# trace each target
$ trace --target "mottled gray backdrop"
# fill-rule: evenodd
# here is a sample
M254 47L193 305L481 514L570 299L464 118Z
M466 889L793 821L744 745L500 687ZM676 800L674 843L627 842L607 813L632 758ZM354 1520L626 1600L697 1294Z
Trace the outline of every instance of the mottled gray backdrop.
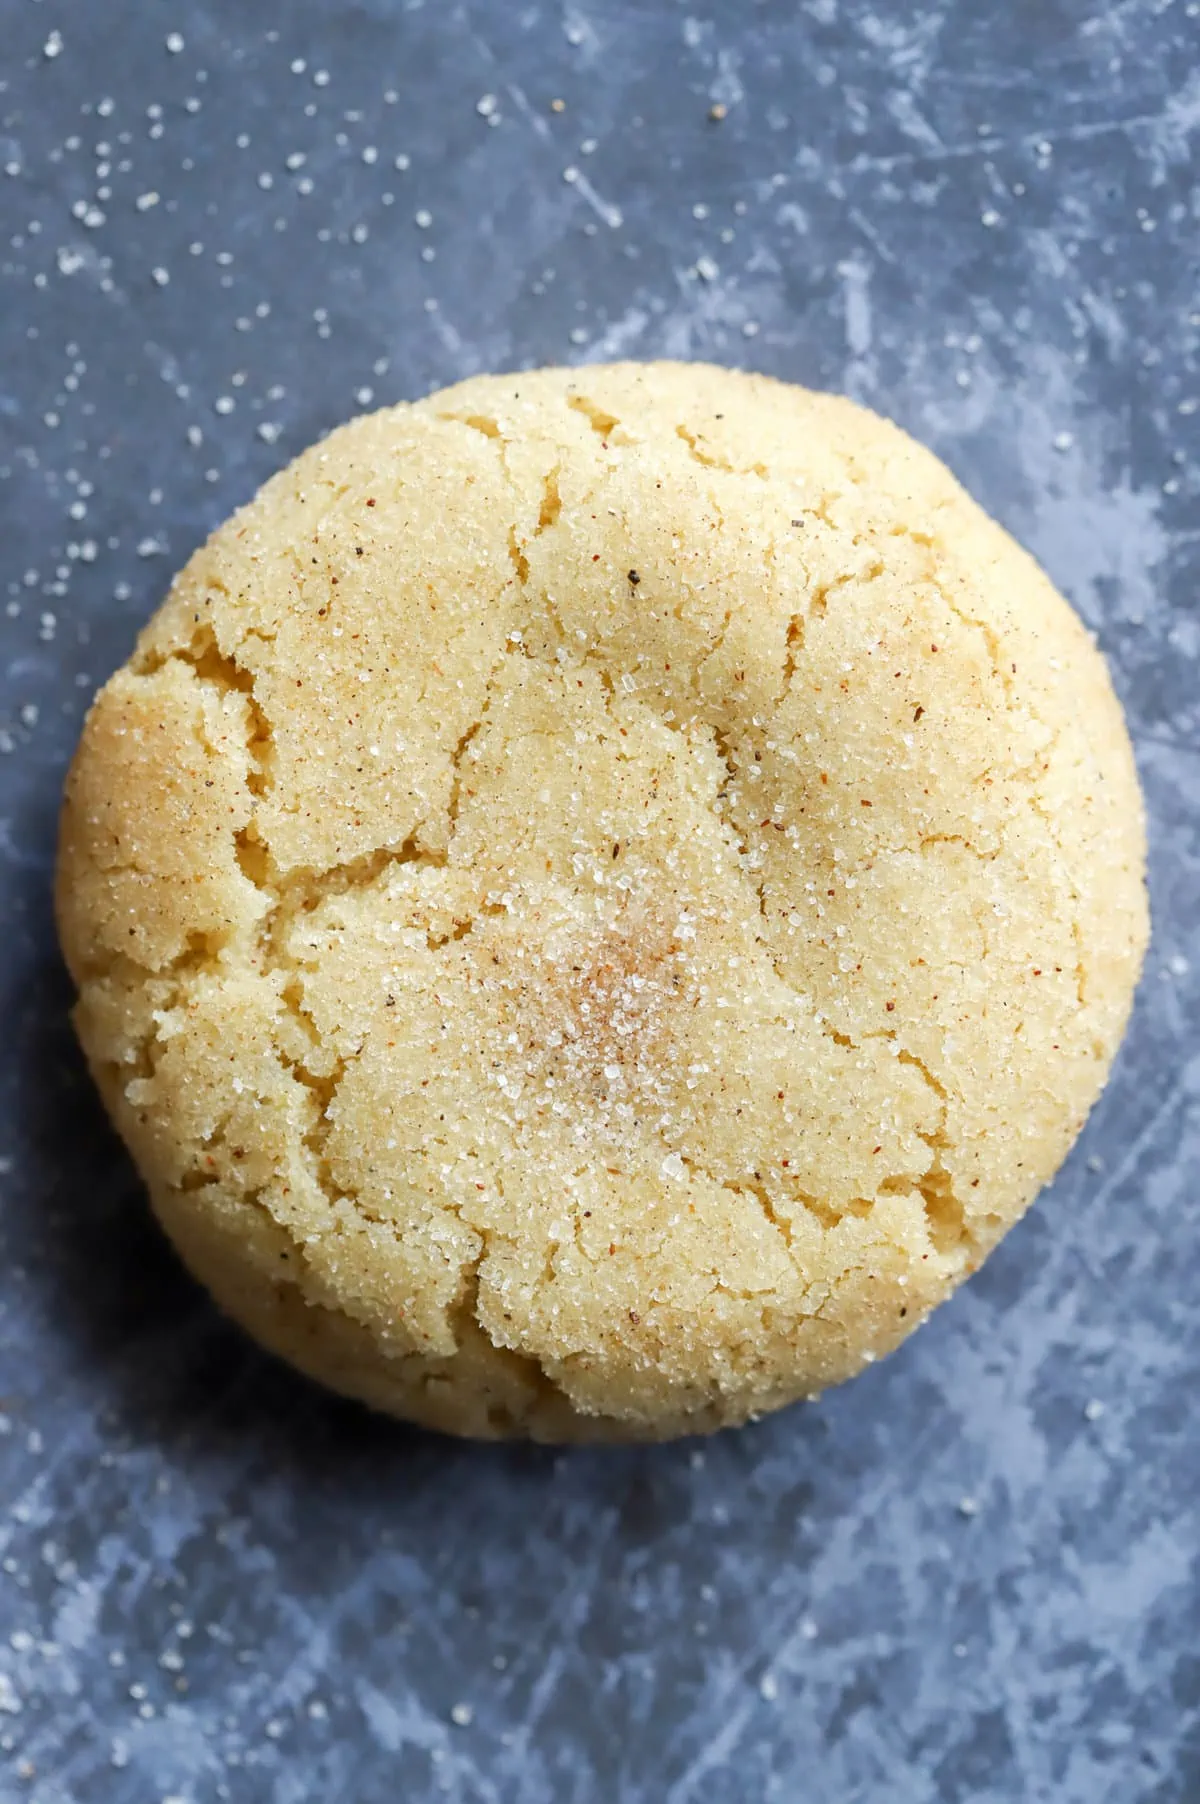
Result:
M0 1796L5 1802L460 1804L1194 1804L1200 1797L1200 955L1200 430L1199 5L1181 0L577 0L0 0ZM745 364L866 398L927 439L1044 561L1100 635L1131 717L1150 809L1156 935L1132 1031L1111 1086L1060 1181L977 1279L901 1353L841 1394L709 1444L619 1453L473 1450L376 1422L281 1372L217 1319L159 1242L73 1051L47 905L57 796L83 709L194 544L282 460L349 413L488 367L662 353Z

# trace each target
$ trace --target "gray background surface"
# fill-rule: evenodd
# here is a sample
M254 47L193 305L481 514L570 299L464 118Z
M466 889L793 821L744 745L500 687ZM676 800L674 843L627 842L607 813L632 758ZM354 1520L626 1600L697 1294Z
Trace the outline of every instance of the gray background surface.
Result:
M1193 1802L1200 1798L1200 1057L1196 931L1200 877L1200 292L1197 281L1200 6L1177 0L929 0L408 2L0 0L0 1798L16 1800L546 1804ZM192 546L283 459L347 414L488 367L662 353L735 362L855 393L922 435L1038 554L1099 633L1130 714L1150 808L1156 936L1131 1033L1111 1086L1060 1180L975 1281L898 1355L838 1395L709 1444L613 1453L468 1449L371 1420L284 1373L218 1320L160 1243L74 1052L47 904L58 791L83 710Z

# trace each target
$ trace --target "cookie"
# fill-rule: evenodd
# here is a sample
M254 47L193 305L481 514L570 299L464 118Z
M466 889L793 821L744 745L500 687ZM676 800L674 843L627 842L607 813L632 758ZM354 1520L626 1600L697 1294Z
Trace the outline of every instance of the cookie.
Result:
M1123 1030L1147 937L1142 807L1122 716L1092 639L1034 562L909 437L848 401L713 367L645 364L486 377L349 423L279 474L196 554L91 712L66 786L57 905L86 1057L169 1236L215 1298L266 1345L335 1388L419 1423L476 1437L653 1438L713 1429L823 1390L891 1350L980 1262L1058 1168L1101 1088Z

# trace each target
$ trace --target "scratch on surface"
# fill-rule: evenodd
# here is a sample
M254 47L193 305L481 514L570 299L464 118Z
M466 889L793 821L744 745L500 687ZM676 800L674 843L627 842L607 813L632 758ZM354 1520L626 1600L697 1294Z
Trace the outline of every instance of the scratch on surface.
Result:
M1161 1128L1174 1112L1190 1089L1200 1080L1200 1060L1193 1060L1186 1066L1151 1117L1130 1145L1124 1156L1092 1197L1089 1207L1098 1211L1134 1170L1143 1154L1152 1144Z
M489 1804L502 1804L501 1795L466 1751L466 1743L453 1739L445 1724L418 1701L410 1688L401 1701L395 1701L366 1680L360 1680L355 1689L356 1698L374 1738L388 1753L397 1753L406 1746L423 1749L435 1758L441 1775L441 1787L452 1775L468 1778L478 1796Z
M585 174L574 165L570 165L563 176L582 197L604 223L614 230L623 224L623 216L619 208L601 197Z
M523 89L516 83L508 82L506 88L518 111L534 131L544 142L551 143L553 139L548 123L530 103Z
M860 153L846 163L846 174L889 173L915 166L962 162L1016 150L1028 150L1040 143L1086 143L1100 137L1144 127L1164 127L1176 124L1178 97L1158 112L1133 114L1117 119L1080 122L1060 129L1052 126L1008 137L992 136L963 143L917 148L887 155Z
M808 1641L803 1620L776 1640L787 1620L795 1620L795 1597L790 1596L785 1611L778 1611L726 1672L726 1676L713 1695L700 1697L692 1718L718 1725L664 1795L663 1804L691 1804L703 1780L734 1752L761 1700L749 1693L730 1708L730 1703L769 1648L773 1666L786 1665L796 1650ZM945 1427L932 1417L910 1447L911 1464L903 1472L898 1468L886 1468L855 1514L839 1521L822 1548L810 1574L809 1592L817 1590L816 1575L820 1568L844 1564L852 1540L874 1521L900 1486L906 1472L920 1466L920 1455L937 1442Z
M524 1718L512 1741L509 1757L519 1768L534 1731L553 1699L569 1652L573 1651L578 1633L589 1613L595 1596L601 1563L619 1518L616 1509L610 1509L604 1522L592 1535L590 1557L567 1596L555 1605L555 1616L558 1638L555 1648L542 1662L538 1678L532 1687ZM537 1649L538 1659L542 1658L540 1643Z

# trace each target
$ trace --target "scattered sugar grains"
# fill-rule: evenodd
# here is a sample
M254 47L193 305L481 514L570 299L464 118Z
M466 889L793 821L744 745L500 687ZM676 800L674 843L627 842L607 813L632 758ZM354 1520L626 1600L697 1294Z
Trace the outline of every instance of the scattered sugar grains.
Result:
M822 1390L883 1356L977 1265L1061 1161L1102 1082L1124 1022L1145 936L1140 805L1123 725L1098 654L1064 603L925 451L850 403L727 372L649 365L483 379L353 423L302 457L197 555L90 717L69 781L58 880L63 945L81 985L78 1028L166 1227L195 1271L250 1330L297 1364L382 1408L467 1435L639 1439L713 1429ZM191 448L242 432L273 446L289 403L238 369L209 395L181 393ZM367 408L386 365L368 354L354 391ZM31 606L31 632L62 633L58 605ZM157 558L167 539L150 531L127 548Z

